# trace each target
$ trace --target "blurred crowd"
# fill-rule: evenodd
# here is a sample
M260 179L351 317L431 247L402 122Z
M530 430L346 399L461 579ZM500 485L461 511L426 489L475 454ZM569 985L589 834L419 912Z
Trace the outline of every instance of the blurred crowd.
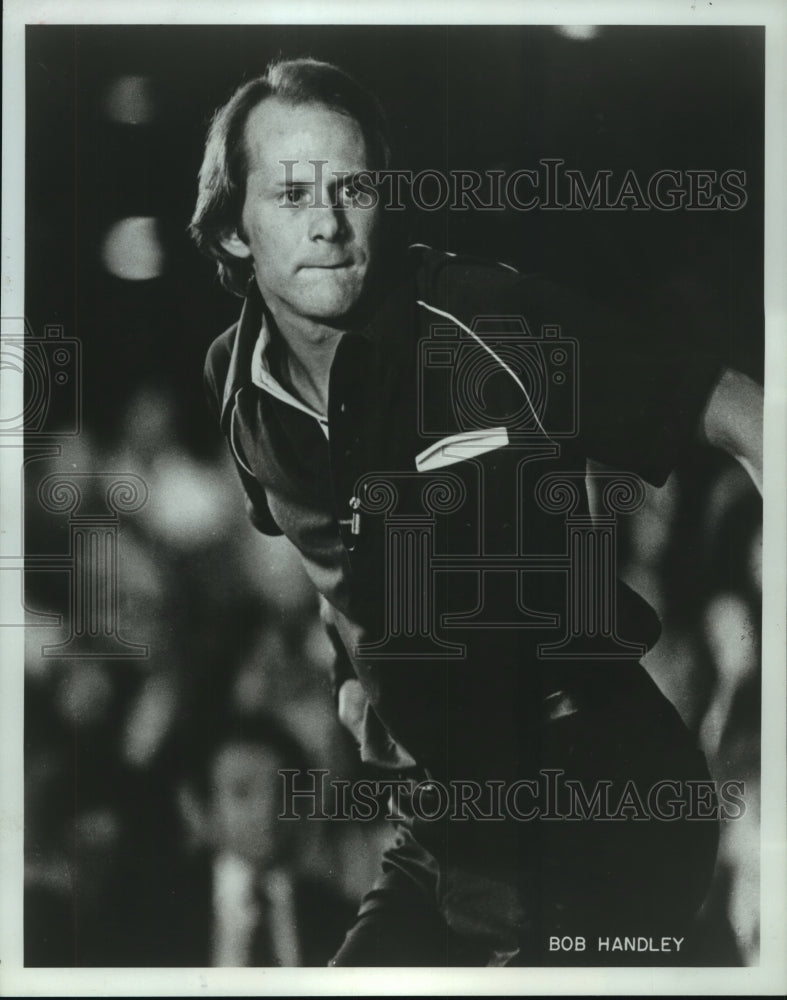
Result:
M134 395L116 432L101 439L84 432L58 454L27 463L26 542L38 554L68 552L69 518L43 509L36 488L51 473L136 474L149 488L146 503L118 520L116 630L123 640L148 649L145 655L111 658L102 655L101 636L84 635L68 657L43 649L65 641L70 630L70 576L61 569L27 573L27 633L25 725L25 963L34 966L118 966L323 964L338 946L362 893L369 888L389 832L384 822L276 821L280 767L326 768L332 780L360 777L355 744L337 723L328 673L332 651L319 619L316 598L288 542L260 535L248 524L239 483L225 448L196 456L178 430L175 408L167 391L150 383ZM661 490L648 489L646 506L621 525L621 572L657 609L663 621L663 638L644 663L698 737L716 779L745 781L745 815L724 824L714 887L699 920L707 964L751 964L757 961L761 546L759 498L741 470L705 451L694 453ZM255 931L261 912L269 915L266 941ZM61 625L39 624L43 613L61 615Z
M29 610L62 615L62 627L42 626L33 612L27 632L25 723L26 801L25 862L25 964L55 966L249 964L215 955L207 936L202 953L195 953L194 911L211 906L211 878L195 875L199 860L231 853L238 837L246 839L245 856L255 856L249 838L265 841L271 826L260 821L258 803L281 791L277 771L299 753L298 767L328 768L331 778L351 780L359 774L355 744L337 722L328 670L333 652L319 619L315 595L288 541L259 535L248 522L239 482L225 449L197 458L179 438L172 400L164 390L148 387L133 397L119 431L108 444L84 432L58 456L30 463L26 488L26 543L28 552L64 553L69 547L68 516L49 513L38 502L37 485L54 472L66 475L103 473L134 474L146 483L149 497L140 510L119 519L116 630L122 640L148 649L142 657L103 658L101 635L81 637L67 659L42 649L65 641L70 629L69 574L48 570L27 573L26 604ZM323 913L332 933L322 965L339 946L360 895L369 885L389 830L383 825L324 822L286 823L285 869L333 899L343 918L331 921L324 902L310 909ZM264 755L272 750L275 763L267 789L244 779L244 755L250 742ZM195 900L195 884L204 883L204 899ZM281 752L282 733L294 749ZM286 951L277 961L296 965Z

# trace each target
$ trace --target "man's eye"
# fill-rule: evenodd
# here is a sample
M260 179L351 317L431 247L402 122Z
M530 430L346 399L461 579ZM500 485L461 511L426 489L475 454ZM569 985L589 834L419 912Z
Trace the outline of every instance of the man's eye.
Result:
M354 181L347 181L341 186L340 191L341 200L346 203L352 203L360 196L361 192L357 185Z
M306 204L308 199L308 193L306 189L300 188L287 188L283 194L283 204L297 207Z

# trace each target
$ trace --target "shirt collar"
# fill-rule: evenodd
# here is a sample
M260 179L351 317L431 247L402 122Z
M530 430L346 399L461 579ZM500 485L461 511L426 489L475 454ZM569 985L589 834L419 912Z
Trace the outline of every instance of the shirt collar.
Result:
M375 344L393 358L402 348L409 338L404 334L402 324L412 321L414 296L412 292L413 287L415 255L405 253L396 261L389 260L379 269L377 280L372 283L359 312L357 330L346 336L359 336ZM232 405L238 390L244 386L252 384L252 363L264 320L269 322L267 309L255 280L251 278L238 323L223 394L221 420L224 427L232 411Z
M251 382L251 359L256 341L259 334L264 308L263 301L255 282L252 278L238 321L223 394L221 416L221 423L225 431L234 400L238 390Z
M270 342L270 329L267 317L263 314L260 330L252 352L251 365L251 380L253 384L267 392L274 397L302 411L317 420L326 435L328 435L328 422L326 418L292 394L276 379L271 370L266 352Z

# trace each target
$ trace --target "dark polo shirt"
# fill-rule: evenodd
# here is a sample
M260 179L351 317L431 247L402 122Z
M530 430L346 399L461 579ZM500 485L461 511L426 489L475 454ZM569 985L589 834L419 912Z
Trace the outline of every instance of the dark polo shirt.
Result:
M552 696L573 686L617 683L658 636L658 621L642 599L619 584L614 612L622 652L610 659L601 651L585 660L538 653L563 636L573 580L558 557L568 557L568 520L589 516L583 475L589 457L661 485L692 436L706 398L720 371L720 362L683 344L671 346L538 277L517 274L505 266L415 247L373 287L354 328L340 342L331 368L327 428L313 414L260 384L253 367L265 310L256 286L250 290L239 321L210 347L205 370L207 393L233 452L255 527L268 534L284 533L301 553L307 571L329 608L348 655L346 675L360 678L368 699L362 757L383 767L400 768L414 761L439 777L508 778L531 772L538 755L539 723ZM560 512L545 486L545 476L573 491L571 503ZM277 379L275 339L265 354L270 378ZM432 561L431 569L414 580L407 576ZM522 572L511 568L511 557L522 559Z

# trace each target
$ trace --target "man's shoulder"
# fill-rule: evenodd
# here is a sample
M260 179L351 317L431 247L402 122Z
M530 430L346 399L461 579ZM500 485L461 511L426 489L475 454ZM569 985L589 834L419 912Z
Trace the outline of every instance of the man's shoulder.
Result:
M426 244L414 243L408 247L407 253L414 263L418 282L425 287L440 281L469 280L515 280L521 274L512 264L487 257L447 250L437 249Z
M539 316L544 302L550 295L552 284L539 274L521 272L509 263L491 258L440 250L421 244L413 244L408 253L415 255L416 286L419 303L428 310L443 311L452 317L468 324L479 317L526 314Z
M218 336L210 345L206 354L203 375L204 384L208 402L216 417L220 415L232 355L239 328L239 322L235 322Z

